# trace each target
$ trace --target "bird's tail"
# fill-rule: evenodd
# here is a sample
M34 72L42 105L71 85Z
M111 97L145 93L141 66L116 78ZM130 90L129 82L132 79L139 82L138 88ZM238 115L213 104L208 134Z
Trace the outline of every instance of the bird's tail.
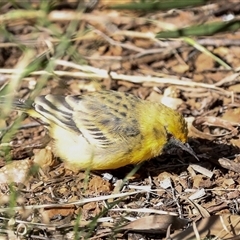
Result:
M3 109L10 109L20 111L26 113L31 116L35 118L39 118L39 113L36 112L34 106L34 105L31 101L27 100L14 98L13 100L9 99L5 97L0 97L0 108Z
M6 108L10 108L14 110L17 110L25 112L30 108L32 108L32 104L23 99L19 99L15 98L14 99L10 99L6 97L0 97L0 107L1 109Z
M45 125L51 125L59 126L76 131L78 131L78 129L72 118L72 109L70 105L66 101L64 96L53 95L49 94L50 95L42 95L35 98L33 102L29 100L19 99L14 99L10 102L8 102L7 98L0 98L0 107L1 109L6 106L10 109L20 111L26 113L30 116L36 119L40 119Z

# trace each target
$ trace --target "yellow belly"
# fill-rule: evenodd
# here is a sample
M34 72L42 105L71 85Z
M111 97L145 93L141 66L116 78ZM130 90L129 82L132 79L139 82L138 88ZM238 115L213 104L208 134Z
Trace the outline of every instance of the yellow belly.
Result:
M140 145L136 148L129 147L128 144L123 145L117 144L114 146L107 148L98 148L95 146L88 143L86 139L82 136L64 129L59 126L57 131L50 132L50 134L54 140L53 149L54 153L66 164L67 168L74 170L88 169L95 170L101 170L114 169L130 164L136 164L149 159L156 156L160 153L161 149L156 152L148 151Z

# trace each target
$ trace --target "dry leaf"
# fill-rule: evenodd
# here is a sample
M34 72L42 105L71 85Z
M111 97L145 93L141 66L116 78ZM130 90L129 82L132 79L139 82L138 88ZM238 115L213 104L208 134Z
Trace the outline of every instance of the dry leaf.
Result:
M182 74L188 71L189 70L189 66L186 64L177 64L179 65L172 66L172 71L176 72L177 73Z
M88 187L89 189L89 191L98 192L104 193L105 192L109 192L112 188L112 186L110 182L105 181L105 180L101 178L103 177L95 176L89 181Z
M227 134L217 134L214 135L209 133L205 133L198 129L201 127L197 128L194 126L205 125L219 127L229 130L229 133L226 133L228 134L233 133L231 134L236 135L238 132L239 131L232 126L237 124L235 123L233 123L223 119L215 117L199 117L194 120L190 126L191 135L195 137L198 137L203 139L212 140L216 139L216 138L225 136Z
M201 220L196 223L197 230L200 235L201 239L205 238L209 236L215 236L219 237L216 239L224 239L232 237L239 235L240 231L240 216L236 215L226 215L228 214L221 216L212 216ZM172 240L194 239L195 239L195 234L193 228L194 227L190 227L185 230L180 232L177 232L171 235Z
M201 205L194 201L191 201L190 198L188 199L195 208L194 211L195 209L194 213L195 212L197 216L208 217L210 217L210 215L208 211L203 207Z
M213 174L213 172L199 165L195 164L191 164L190 167L194 169L196 172L201 173L201 174L206 176L210 178L212 178Z
M197 189L199 188L202 183L203 179L203 175L197 175L193 176L193 187Z
M176 110L182 103L183 105L183 100L179 99L180 98L175 98L163 96L164 97L162 97L160 102L165 105L171 108Z
M159 233L166 232L170 224L172 230L180 229L184 227L188 224L188 220L184 219L181 219L175 216L165 215L153 215L149 216L143 217L132 222L120 228L121 230L125 230L137 232L152 233Z
M177 109L183 102L184 101L179 98L176 98L170 97L167 95L171 93L161 95L154 91L152 91L147 99L148 100L154 102L159 102L173 109Z
M33 162L37 164L43 169L44 169L50 166L52 166L53 162L54 161L52 152L50 148L46 147L46 148L38 150L39 151L35 152L34 158Z
M231 91L234 91L236 93L240 93L240 84L236 84L234 85L233 85L228 88L230 92Z
M240 108L236 108L232 109L228 109L223 113L222 118L224 120L231 122L240 123Z
M218 162L223 168L231 170L238 173L240 172L240 163L237 163L232 160L230 160L226 158L220 158L218 161Z
M47 209L47 208L42 211L42 216L43 214L46 219L50 219L54 218L54 217L59 215L65 217L69 215L74 214L75 208L74 206L60 206L62 207Z
M199 190L194 193L190 196L189 197L190 200L195 200L203 197L206 196L206 193L204 189L203 188Z
M206 71L206 69L209 69L214 68L214 64L215 64L214 60L210 57L203 53L201 53L197 58L195 63L196 69L197 72Z

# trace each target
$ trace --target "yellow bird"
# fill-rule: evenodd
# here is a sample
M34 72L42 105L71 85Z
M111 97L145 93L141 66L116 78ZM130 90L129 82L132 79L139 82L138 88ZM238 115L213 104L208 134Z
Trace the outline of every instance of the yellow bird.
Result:
M187 143L187 125L182 115L174 110L160 103L155 103L144 100L127 93L112 91L102 91L98 92L93 92L80 95L70 95L66 96L49 94L40 96L36 98L31 106L22 100L18 100L14 101L14 107L18 110L28 113L32 117L42 120L46 125L49 130L49 134L53 140L53 152L72 169L78 170L83 169L100 170L115 169L130 164L137 164L157 156L161 154L165 146L169 144L177 145L197 158L194 152Z

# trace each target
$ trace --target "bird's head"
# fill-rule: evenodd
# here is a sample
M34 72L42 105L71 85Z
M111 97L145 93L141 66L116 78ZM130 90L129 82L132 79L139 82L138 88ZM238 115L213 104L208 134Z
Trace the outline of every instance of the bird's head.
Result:
M188 143L187 144L188 138L188 130L187 123L183 116L179 113L173 110L174 111L169 111L167 114L168 116L166 120L164 125L167 133L168 141L168 146L176 146L187 152L193 156L198 160L199 160L195 153Z

